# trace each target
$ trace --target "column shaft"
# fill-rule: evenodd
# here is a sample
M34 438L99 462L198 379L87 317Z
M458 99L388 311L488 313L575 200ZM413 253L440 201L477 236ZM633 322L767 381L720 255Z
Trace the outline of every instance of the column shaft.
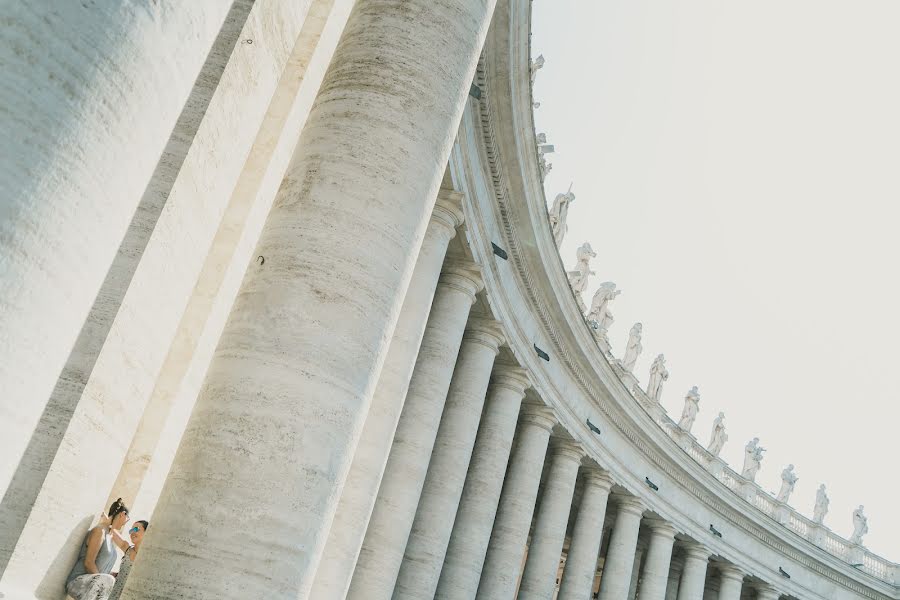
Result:
M668 582L665 595L665 600L677 600L677 596L680 583L680 579L683 568L683 565L680 559L673 558L672 560L668 577Z
M641 575L641 568L645 550L640 543L636 547L631 576L631 580L629 586L627 597L627 600L634 600L636 596Z
M316 573L311 598L344 598L347 592L375 501L422 340L448 244L463 219L460 205L461 195L456 192L441 190L419 254L388 352L334 518L319 567Z
M307 596L368 409L453 141L493 7L493 0L409 0L401 5L387 0L360 0L354 6L256 248L265 260L249 266L157 507L152 527L124 594L128 598L185 596L200 600L238 597L294 598ZM241 531L241 553L234 552L235 531ZM288 546L271 543L278 539L291 540Z
M494 359L503 339L499 323L477 319L470 322L443 413L418 505L393 595L394 600L415 600L434 597L470 460L487 391Z
M484 412L481 419L464 487L435 596L439 600L474 600L497 509L522 399L529 383L525 371L515 367L501 366L495 368Z
M518 597L521 600L542 600L553 596L556 578L559 568L561 553L565 537L575 484L583 452L577 444L572 442L562 442L552 449L552 461L537 516Z
M507 471L476 597L480 600L510 600L514 595L523 564L523 560L551 428L555 422L549 409L528 405L521 421Z
M740 600L743 584L743 573L735 567L726 564L719 567L719 587L718 600Z
M757 584L755 587L757 593L756 596L757 600L779 600L781 594L777 590L770 586L766 584Z
M674 542L675 530L667 523L658 519L648 519L648 525L651 531L649 545L645 555L640 587L637 600L664 600L668 584L671 559Z
M601 577L600 589L598 599L603 600L618 600L626 597L630 587L631 579L639 529L643 511L643 507L636 498L626 497L620 497L615 521Z
M579 508L563 574L558 600L582 600L590 597L595 578L609 491L613 483L605 474L596 469L589 469L585 475L584 490Z
M462 352L463 336L470 308L480 283L475 264L447 266L441 276L418 356L376 500L351 581L347 598L389 598L393 592L429 463L442 413L455 367L461 367L463 358L469 362L468 352Z
M684 566L677 598L679 600L703 600L709 552L697 543L688 543L685 548Z

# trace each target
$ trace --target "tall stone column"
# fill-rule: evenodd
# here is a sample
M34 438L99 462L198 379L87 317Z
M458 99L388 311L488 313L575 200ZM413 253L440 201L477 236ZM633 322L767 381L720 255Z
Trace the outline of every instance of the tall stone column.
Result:
M464 332L470 309L481 283L475 264L452 262L446 266L440 280L403 409L401 413L387 463L350 586L347 598L389 599L393 592L426 475L446 399L474 369L482 370L485 353L493 357L481 343L464 342Z
M665 600L677 600L677 596L680 583L680 580L683 569L683 559L679 556L673 556L668 577L668 582L665 595Z
M461 206L462 195L454 191L441 189L416 264L365 423L336 512L312 589L311 598L344 598L347 592L375 501L422 340L448 244L463 221Z
M393 600L417 600L434 596L464 485L482 413L494 359L503 340L502 329L496 321L481 319L470 319L457 367L440 421L440 425L413 523L393 595Z
M518 597L519 600L542 600L553 596L576 480L581 460L585 453L576 442L563 441L556 444L553 448L550 469L545 485L531 541Z
M740 600L742 591L744 574L736 566L725 564L720 564L719 569L719 592L718 596L719 600Z
M93 331L98 325L86 320L182 110L232 4L229 0L211 0L162 8L122 2L5 2L0 5L0 63L5 84L0 91L0 128L4 133L4 159L0 168L0 383L0 435L4 454L0 466L0 497L26 480L45 477L51 455L30 456L32 447L46 444L35 427L43 419L63 422L68 407L47 405L82 329ZM6 516L16 524L0 523L0 574L5 568L27 514Z
M495 366L485 408L482 415L464 487L435 596L439 600L474 600L496 513L522 400L529 383L526 370L503 364Z
M703 600L709 554L708 550L699 544L691 542L684 545L684 565L677 600Z
M757 600L780 600L781 594L775 588L767 584L755 584L756 596Z
M674 542L675 530L669 523L661 519L653 518L644 520L650 529L650 540L645 556L640 589L636 600L664 600L668 584L671 559Z
M585 473L583 494L577 516L564 570L558 600L582 600L590 597L594 583L608 498L613 482L608 475L596 468L590 468Z
M639 538L636 548L634 560L631 575L631 582L630 582L627 596L627 600L634 600L636 597L641 574L641 567L645 551L645 547Z
M637 497L625 496L617 496L617 513L602 574L598 600L619 600L626 597L630 587L631 579L639 529L644 507Z
M527 540L539 486L541 474L551 430L555 422L552 411L542 405L527 404L522 417L506 476L476 596L479 600L509 600L514 597L525 554Z
M255 251L265 259L250 264L154 515L154 523L126 587L125 598L188 597L199 600L245 597L288 598L307 597L392 335L450 151L494 5L494 0L358 0L347 22ZM234 552L236 531L240 531L241 552Z

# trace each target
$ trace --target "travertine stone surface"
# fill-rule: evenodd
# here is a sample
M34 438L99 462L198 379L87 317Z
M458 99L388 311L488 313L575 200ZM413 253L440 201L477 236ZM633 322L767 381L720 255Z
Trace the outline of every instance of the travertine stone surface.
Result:
M462 361L472 359L460 351L469 311L481 286L480 277L475 263L454 263L446 265L439 282L419 353L376 500L351 582L348 599L391 598L416 511L455 367L463 368ZM463 381L453 380L453 385L458 387Z
M650 530L650 538L648 548L645 555L640 584L637 600L664 600L669 579L670 565L676 530L668 523L659 518L644 519Z
M580 463L584 453L577 443L565 441L556 444L552 449L550 470L546 481L529 547L528 554L518 596L522 600L539 600L552 597L555 590L555 584L575 485Z
M584 477L584 489L571 540L558 596L559 600L580 600L590 597L594 582L609 492L614 483L607 474L595 468L587 468Z
M46 446L41 436L60 437L52 425L42 429L37 439L30 438L39 422L56 422L57 410L41 416L83 327L89 331L95 324L85 322L143 194L232 2L224 0L179 5L169 8L103 0L96 2L5 2L0 9L3 24L0 54L4 85L0 94L0 126L4 139L4 160L0 162L0 380L4 391L0 400L0 432L4 457L0 464L0 497L14 481L18 486L35 477L39 486L56 446L17 469L29 443ZM0 572L6 566L22 525L22 509L30 509L36 493L11 495L24 499L24 506L5 516L0 527ZM70 406L58 410L70 414Z
M311 598L338 598L346 595L380 484L421 343L448 243L463 220L460 204L461 198L457 192L441 189L423 242L390 346L329 534L322 560L315 576Z
M742 591L744 574L734 566L726 564L720 564L718 569L719 573L719 587L718 600L740 600Z
M692 542L684 545L684 564L677 600L702 600L705 587L707 565L710 553L706 548L698 544Z
M125 591L130 598L177 594L198 599L244 596L294 599L308 594L413 267L441 179L493 7L491 0L411 0L400 5L386 0L359 0L352 11L256 250L266 261L249 267L160 500L154 523ZM242 531L240 556L233 553L234 531ZM184 506L212 507L199 516ZM292 540L288 548L272 543L273 538ZM247 554L258 557L250 564L243 559ZM219 527L227 513L230 527Z
M422 491L393 595L393 600L429 598L434 596L462 492L485 400L494 359L503 341L502 327L496 321L478 318L470 320L462 345L457 365L444 408Z
M626 597L630 586L639 529L644 507L642 503L636 498L628 496L615 496L617 502L615 522L613 528L601 579L601 583L598 598L602 600L615 600Z
M753 586L756 591L756 600L780 600L781 594L773 587L766 584L757 584Z
M520 422L514 448L511 455L477 593L478 600L508 600L514 596L523 564L527 541L551 429L556 421L551 411L545 407L527 404Z
M629 585L627 597L629 600L633 600L636 596L640 579L642 565L646 548L639 539L635 552L635 556L631 573L631 580Z
M530 384L526 372L520 368L501 364L495 366L463 490L435 596L438 600L474 600L496 513L522 400L526 389Z

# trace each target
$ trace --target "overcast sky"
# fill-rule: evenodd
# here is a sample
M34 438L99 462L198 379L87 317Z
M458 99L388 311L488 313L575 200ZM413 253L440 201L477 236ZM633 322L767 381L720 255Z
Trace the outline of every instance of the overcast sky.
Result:
M598 253L586 302L601 281L612 280L624 291L611 306L616 319L609 337L620 358L632 323L644 323L644 350L635 372L644 385L652 357L663 351L671 374L661 401L677 421L687 389L698 384L702 399L694 433L706 445L713 417L724 410L730 438L721 455L739 472L745 443L756 435L767 450L757 482L770 491L778 490L782 468L792 462L800 478L790 504L811 517L816 487L824 481L832 503L824 523L847 538L852 531L851 510L864 503L870 529L864 545L893 561L900 561L900 348L900 237L897 230L900 219L900 3L895 0L679 1L534 0L532 53L547 58L535 85L537 127L557 148L545 186L549 201L573 181L577 198L570 211L569 232L561 251L567 269L573 267L576 247L588 240Z

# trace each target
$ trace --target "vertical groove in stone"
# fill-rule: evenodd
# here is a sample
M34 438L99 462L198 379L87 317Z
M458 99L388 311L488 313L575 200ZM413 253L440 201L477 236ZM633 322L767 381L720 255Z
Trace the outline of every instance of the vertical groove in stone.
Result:
M637 498L626 496L619 496L616 517L603 569L598 600L618 600L626 597L630 586L640 524L644 507Z
M383 362L446 163L493 7L493 0L358 0L349 18L256 248L266 262L249 266L160 499L147 540L125 590L126 598L182 597L200 600L234 597L298 598L307 596Z
M593 467L585 473L584 489L573 532L560 587L558 600L581 600L590 596L593 587L602 537L608 497L613 481L604 473Z

